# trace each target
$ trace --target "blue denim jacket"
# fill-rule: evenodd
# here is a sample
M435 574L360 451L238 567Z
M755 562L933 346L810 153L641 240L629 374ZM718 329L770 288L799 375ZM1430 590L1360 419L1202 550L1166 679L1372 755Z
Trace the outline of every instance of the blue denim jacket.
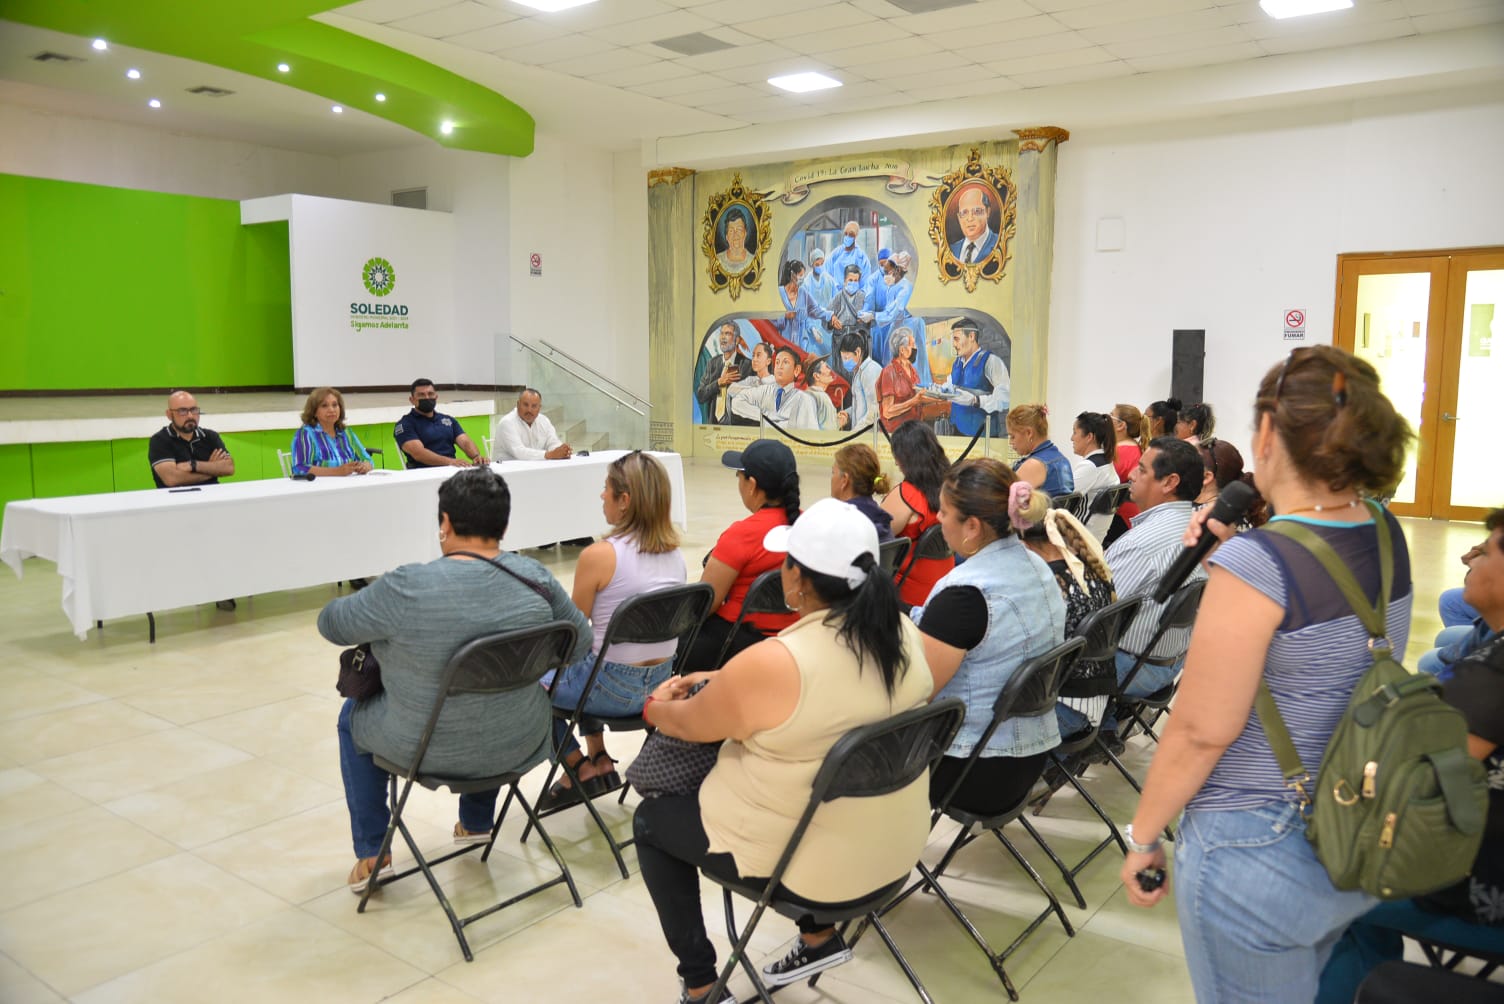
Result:
M1046 478L1039 490L1053 497L1074 491L1074 474L1071 462L1051 441L1045 440L1032 451L1018 459L1014 466L1015 472L1029 459L1039 460L1045 467L1047 472Z
M936 698L960 697L967 706L967 717L946 755L956 757L969 756L990 722L994 701L1014 672L1030 659L1043 654L1063 640L1065 628L1065 605L1058 585L1046 562L1025 548L1019 538L1010 536L987 545L937 582L931 596L950 586L973 586L981 591L987 604L988 624L984 639L965 655L956 673ZM1037 717L1008 719L995 730L982 756L1028 756L1048 751L1059 744L1058 719L1053 709ZM914 620L921 621L923 608L915 607Z

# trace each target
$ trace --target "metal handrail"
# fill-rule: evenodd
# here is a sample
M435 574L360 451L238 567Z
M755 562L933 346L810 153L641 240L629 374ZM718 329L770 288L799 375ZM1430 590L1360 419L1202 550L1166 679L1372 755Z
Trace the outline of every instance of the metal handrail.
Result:
M553 352L567 359L597 378L620 391L646 407L651 408L651 404L646 399L601 373L582 361L544 339L537 340Z
M599 374L585 364L579 362L548 343L544 342L551 351L559 354L580 369L584 370L585 374L574 372L573 368L563 365L533 345L513 335L508 334L512 341L557 365L614 401L641 416L646 417L647 413L643 408L651 408L650 404L628 390ZM603 382L621 391L633 400L624 400L610 390L599 385L598 381Z

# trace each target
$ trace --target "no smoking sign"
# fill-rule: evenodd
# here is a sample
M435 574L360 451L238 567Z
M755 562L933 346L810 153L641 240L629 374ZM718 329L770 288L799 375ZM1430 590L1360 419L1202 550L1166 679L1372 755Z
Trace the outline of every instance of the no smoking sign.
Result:
M1289 309L1284 312L1283 325L1284 339L1288 341L1304 341L1306 334L1306 315L1304 309Z
M529 255L529 267L531 276L542 276L542 261L541 254L534 252Z

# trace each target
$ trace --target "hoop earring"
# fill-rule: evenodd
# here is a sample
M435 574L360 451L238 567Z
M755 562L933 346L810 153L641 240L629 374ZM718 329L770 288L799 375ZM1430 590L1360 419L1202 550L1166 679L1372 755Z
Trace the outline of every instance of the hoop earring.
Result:
M441 544L447 541L447 535L444 531L440 530L438 533L438 540Z
M786 606L793 611L798 612L802 609L803 590L801 589L796 592L796 601L791 602L786 593L783 598Z

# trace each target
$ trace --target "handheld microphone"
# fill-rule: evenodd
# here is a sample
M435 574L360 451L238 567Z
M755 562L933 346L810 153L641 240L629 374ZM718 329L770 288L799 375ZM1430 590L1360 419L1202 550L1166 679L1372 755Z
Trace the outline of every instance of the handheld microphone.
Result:
M1185 548L1163 575L1152 597L1154 603L1163 603L1182 585L1187 577L1219 540L1204 526L1201 535L1194 546ZM1245 515L1255 496L1253 488L1241 480L1227 485L1217 499L1209 515L1209 520L1217 520L1227 525L1233 525Z
M310 472L295 476L298 479L313 482L317 476L311 472Z

